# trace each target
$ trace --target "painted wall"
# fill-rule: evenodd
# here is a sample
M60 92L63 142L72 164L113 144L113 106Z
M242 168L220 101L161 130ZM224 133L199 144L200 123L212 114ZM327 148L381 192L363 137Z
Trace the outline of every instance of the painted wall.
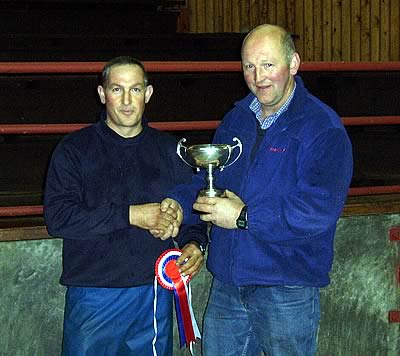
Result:
M319 338L319 356L386 355L391 356L400 355L400 324L388 324L388 311L400 308L400 290L395 277L395 269L399 261L399 245L388 240L388 229L392 226L400 225L400 214L349 217L343 218L339 221L335 246L336 252L331 285L322 291L322 317ZM0 243L0 356L52 356L60 354L64 296L65 288L57 284L61 268L61 240L50 240L7 242ZM201 325L203 312L208 296L208 287L212 278L204 267L202 273L192 281L193 301L197 322ZM175 350L174 355L190 355L187 350L179 351L178 337L175 331L174 340ZM200 346L195 346L195 354L200 356Z

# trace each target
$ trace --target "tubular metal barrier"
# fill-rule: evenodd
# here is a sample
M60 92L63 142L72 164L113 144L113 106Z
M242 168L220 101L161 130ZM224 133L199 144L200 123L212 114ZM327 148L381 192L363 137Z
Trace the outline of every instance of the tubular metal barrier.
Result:
M105 63L106 62L0 62L0 73L11 74L23 74L56 73L60 74L71 73L100 73ZM234 72L241 71L241 65L239 61L218 62L219 61L204 61L200 62L188 61L167 61L163 62L155 61L148 61L144 63L147 71L152 72ZM400 62L339 62L303 62L300 67L300 71L352 71L356 72L367 71L400 71Z
M0 124L0 134L6 135L17 134L21 135L30 134L66 134L82 128L91 124L82 124L76 123L74 124ZM165 131L205 130L213 130L217 128L220 122L219 120L209 121L204 120L200 121L181 121L159 122L150 122L149 126ZM381 125L400 125L400 116L364 116L362 117L342 117L342 120L345 126Z

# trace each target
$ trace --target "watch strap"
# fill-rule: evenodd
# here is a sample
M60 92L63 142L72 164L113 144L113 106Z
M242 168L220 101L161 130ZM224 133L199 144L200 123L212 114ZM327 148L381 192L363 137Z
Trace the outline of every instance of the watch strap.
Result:
M245 204L242 209L239 215L239 216L236 221L236 224L239 229L246 229L248 228L247 213L247 207Z
M193 240L188 243L194 244L198 247L203 256L205 255L206 249L200 242Z

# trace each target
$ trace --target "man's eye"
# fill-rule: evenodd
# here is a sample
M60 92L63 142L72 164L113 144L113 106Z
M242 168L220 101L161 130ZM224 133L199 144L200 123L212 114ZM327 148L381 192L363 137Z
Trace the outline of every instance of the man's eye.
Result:
M132 91L136 93L140 93L141 92L141 88L137 87L133 88Z
M264 67L267 69L272 67L274 65L270 63L266 63L265 65L264 63Z
M255 67L251 64L247 64L244 66L245 70L251 70Z
M120 88L116 87L114 87L114 89L113 87L111 91L114 93L116 93L120 92Z

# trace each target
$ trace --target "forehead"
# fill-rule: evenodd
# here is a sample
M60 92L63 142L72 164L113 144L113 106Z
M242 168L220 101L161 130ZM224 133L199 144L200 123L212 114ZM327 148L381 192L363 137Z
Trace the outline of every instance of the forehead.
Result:
M110 70L108 78L108 82L111 84L131 82L138 83L144 83L144 73L141 67L137 65L132 64L128 64L124 65L116 65L110 68Z
M268 59L281 58L283 55L281 39L282 37L277 33L267 32L269 33L261 32L257 32L250 36L246 41L244 45L242 55L244 60L249 60L255 58L255 57L260 58L264 57Z

